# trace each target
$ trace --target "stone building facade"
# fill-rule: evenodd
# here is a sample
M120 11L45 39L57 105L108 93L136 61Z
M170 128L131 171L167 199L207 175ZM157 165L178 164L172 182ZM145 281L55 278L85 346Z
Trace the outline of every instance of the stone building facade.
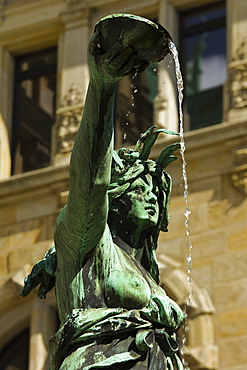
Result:
M84 104L89 75L87 64L87 46L95 24L101 17L111 13L130 13L156 20L169 30L183 57L182 46L184 37L192 31L186 28L192 14L218 14L217 5L225 10L226 56L221 68L225 70L221 99L222 113L219 121L192 128L185 111L186 166L189 186L190 230L189 240L192 244L192 269L188 273L191 250L186 239L184 194L180 159L168 168L174 183L170 210L171 218L169 232L160 236L158 252L162 284L169 295L182 306L186 305L191 288L193 292L191 303L187 309L189 330L183 328L186 332L186 351L184 356L191 369L245 370L247 365L247 168L247 6L243 0L229 0L222 2L211 0L140 0L135 1L103 0L1 0L0 6L0 367L6 370L45 370L49 367L48 341L58 325L55 295L52 291L44 301L37 300L35 292L25 299L19 296L24 278L32 266L53 245L53 229L57 215L66 203L69 187L69 159ZM152 123L177 131L179 127L175 74L169 60L160 64L155 79L156 87L152 108ZM120 111L132 86L125 81L119 87ZM164 146L175 139L162 137L157 143L151 155L155 158ZM116 146L129 144L120 125L116 130ZM193 77L198 77L197 71L203 68L202 53L193 60ZM212 98L206 107L206 113L218 103ZM215 80L220 72L212 69L208 72ZM194 120L200 122L204 115L201 110ZM212 27L218 27L220 21L216 19ZM200 34L200 27L196 24L194 30ZM200 39L200 46L204 48L205 40ZM209 101L200 98L198 104ZM182 23L186 30L181 33Z

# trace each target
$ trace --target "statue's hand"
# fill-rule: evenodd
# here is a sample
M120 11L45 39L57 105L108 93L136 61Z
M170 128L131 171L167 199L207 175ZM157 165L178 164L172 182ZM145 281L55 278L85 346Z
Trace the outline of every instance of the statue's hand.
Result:
M91 78L103 79L109 82L116 82L124 77L128 75L134 75L135 73L143 71L148 65L146 62L140 62L136 53L132 46L124 46L121 39L115 44L106 52L104 52L100 44L100 35L97 31L90 41L88 51L88 58L89 66L91 74Z
M50 291L54 287L55 283L55 276L57 265L57 260L55 247L53 245L45 255L42 259L35 264L31 272L25 279L25 283L24 287L21 292L21 296L24 297L26 296L34 289L39 285L38 294L39 299L46 299L46 293Z

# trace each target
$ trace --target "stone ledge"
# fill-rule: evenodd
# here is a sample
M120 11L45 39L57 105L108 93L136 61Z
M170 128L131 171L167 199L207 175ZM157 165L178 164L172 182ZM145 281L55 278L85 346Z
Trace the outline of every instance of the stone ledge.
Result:
M16 175L9 178L0 182L0 200L6 198L6 196L11 197L14 195L20 194L25 191L25 196L27 195L27 191L38 189L45 189L49 186L54 187L54 182L67 181L69 178L69 169L67 165L63 166L50 166L45 168Z

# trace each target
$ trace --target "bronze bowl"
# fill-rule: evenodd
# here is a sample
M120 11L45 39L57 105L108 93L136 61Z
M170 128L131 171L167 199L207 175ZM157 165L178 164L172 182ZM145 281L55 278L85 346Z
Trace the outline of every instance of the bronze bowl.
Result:
M124 47L132 47L137 55L137 61L134 67L135 70L145 69L146 66L152 63L161 61L170 52L169 47L169 41L173 39L171 37L164 27L147 19L135 15L125 14L112 14L101 19L95 26L95 32L99 32L101 36L100 46L101 46L103 52L107 52L113 45L120 41Z

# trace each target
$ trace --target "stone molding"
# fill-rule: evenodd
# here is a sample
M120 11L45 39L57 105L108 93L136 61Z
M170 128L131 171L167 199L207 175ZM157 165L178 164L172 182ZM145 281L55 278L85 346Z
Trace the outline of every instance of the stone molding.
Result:
M233 58L229 65L230 75L230 88L231 96L230 109L241 109L247 107L247 37L244 37Z

